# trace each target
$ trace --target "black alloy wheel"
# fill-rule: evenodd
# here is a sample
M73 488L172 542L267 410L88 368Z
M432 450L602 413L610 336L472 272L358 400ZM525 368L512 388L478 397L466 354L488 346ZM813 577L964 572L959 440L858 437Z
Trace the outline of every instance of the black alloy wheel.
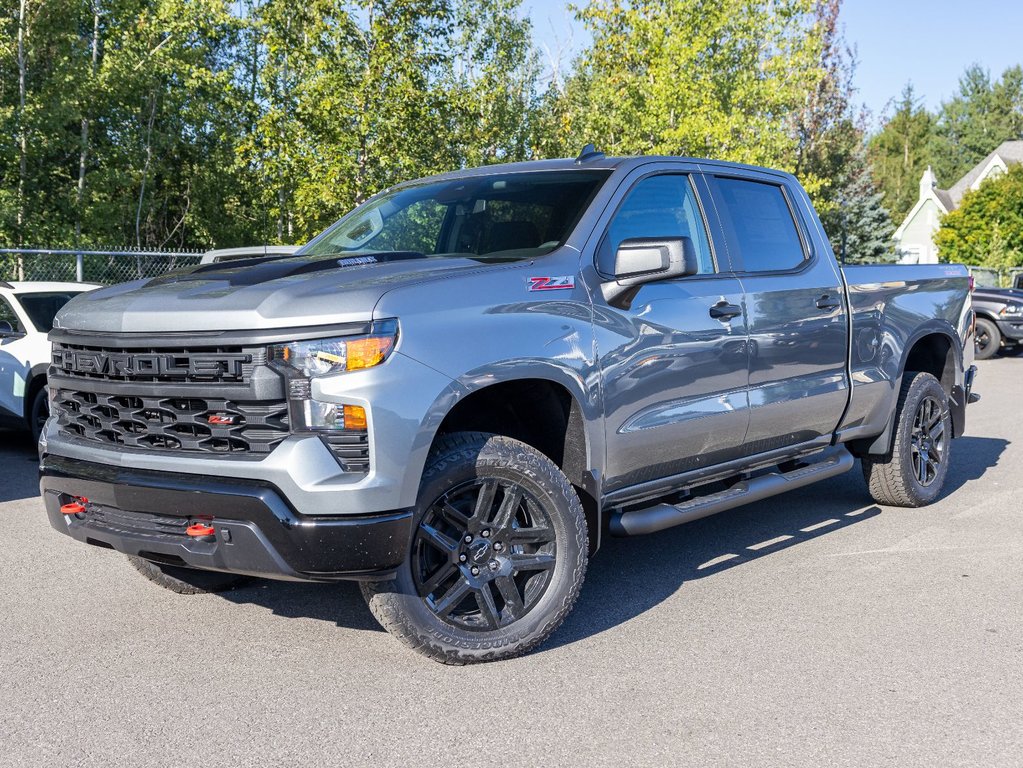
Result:
M431 611L448 624L472 631L491 631L507 625L521 618L534 608L549 587L557 556L555 534L551 521L535 498L519 485L509 480L486 478L462 484L437 499L422 518L413 543L412 568L417 591Z
M476 432L455 432L438 436L422 474L406 560L387 580L362 582L362 592L374 616L389 633L414 650L444 664L464 664L502 660L526 653L545 641L559 626L574 606L584 579L589 550L587 520L579 496L564 472L547 456L530 445L505 436Z
M945 455L947 440L942 405L933 396L927 396L921 400L916 412L911 433L911 456L915 477L922 487L930 486L940 474Z

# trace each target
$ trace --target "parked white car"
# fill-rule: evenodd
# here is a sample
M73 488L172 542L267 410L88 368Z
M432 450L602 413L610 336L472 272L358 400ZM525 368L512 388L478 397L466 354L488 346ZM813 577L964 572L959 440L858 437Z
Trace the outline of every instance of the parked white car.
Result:
M0 425L31 430L34 439L38 439L39 432L48 414L48 404L45 386L47 369L51 359L51 348L47 338L56 314L75 295L100 287L94 284L66 282L19 282L9 283L0 281Z

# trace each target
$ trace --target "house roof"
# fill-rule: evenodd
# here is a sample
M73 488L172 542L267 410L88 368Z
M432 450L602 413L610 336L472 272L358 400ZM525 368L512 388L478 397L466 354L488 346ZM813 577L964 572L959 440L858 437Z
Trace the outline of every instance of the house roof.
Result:
M956 206L953 202L952 197L949 190L944 190L936 188L935 187L933 191L943 207L946 213L954 209Z
M951 210L959 205L964 195L988 168L993 159L997 156L1007 166L1011 164L1023 162L1023 141L1005 141L946 191L953 205L946 206ZM938 192L945 192L943 189Z

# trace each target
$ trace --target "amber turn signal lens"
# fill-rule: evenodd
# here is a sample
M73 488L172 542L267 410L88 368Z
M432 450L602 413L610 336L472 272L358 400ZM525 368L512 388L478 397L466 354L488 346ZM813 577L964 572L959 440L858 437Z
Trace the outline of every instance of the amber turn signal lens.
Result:
M367 418L365 409L361 406L343 405L344 419L344 428L350 430L367 430Z
M377 336L351 340L346 342L347 352L347 371L369 368L380 364L388 355L394 344L394 338Z

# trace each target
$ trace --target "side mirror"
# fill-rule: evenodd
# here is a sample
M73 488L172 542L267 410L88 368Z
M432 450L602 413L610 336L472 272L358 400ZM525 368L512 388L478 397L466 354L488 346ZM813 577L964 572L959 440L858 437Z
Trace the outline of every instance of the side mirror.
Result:
M14 334L14 329L10 322L6 320L0 320L0 336Z
M691 239L687 237L670 238L634 238L621 241L615 257L615 278L601 285L605 300L611 305L627 308L640 287L646 283L698 274L699 270L698 260Z

